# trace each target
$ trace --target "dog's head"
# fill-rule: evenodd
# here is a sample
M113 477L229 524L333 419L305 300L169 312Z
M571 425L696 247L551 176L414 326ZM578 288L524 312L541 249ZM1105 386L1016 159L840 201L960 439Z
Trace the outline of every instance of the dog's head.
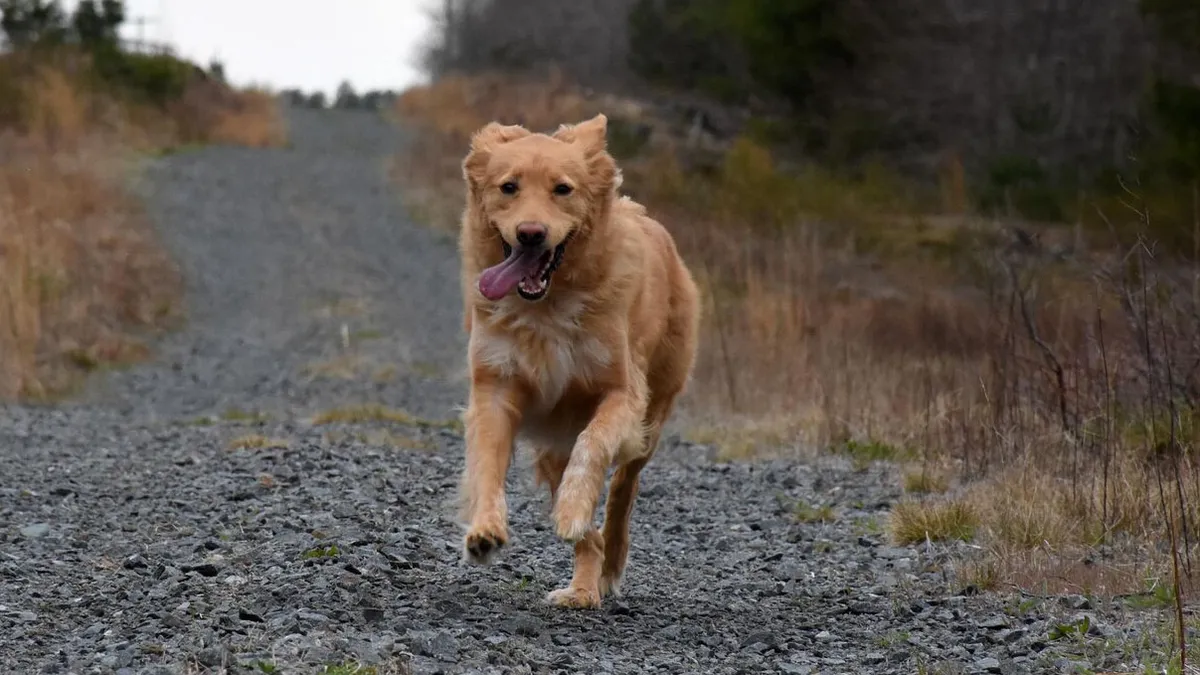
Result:
M619 178L615 164L606 150L607 118L602 114L576 125L563 125L551 135L534 133L518 125L507 126L492 122L473 136L470 151L462 164L470 201L478 216L467 221L472 241L485 248L488 265L479 276L478 288L487 299L500 300L515 289L522 298L535 302L545 296L569 246L581 242L606 216Z

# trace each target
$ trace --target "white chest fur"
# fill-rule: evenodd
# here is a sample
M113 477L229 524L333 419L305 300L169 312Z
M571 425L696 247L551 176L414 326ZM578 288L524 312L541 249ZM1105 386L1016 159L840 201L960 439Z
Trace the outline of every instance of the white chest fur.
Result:
M553 408L572 381L590 381L612 362L612 353L600 340L586 332L579 322L585 308L580 298L564 294L557 297L552 294L542 303L551 303L534 311L518 298L510 298L504 302L496 313L475 325L470 344L473 361L497 370L502 377L522 377L535 389L536 407L544 412Z

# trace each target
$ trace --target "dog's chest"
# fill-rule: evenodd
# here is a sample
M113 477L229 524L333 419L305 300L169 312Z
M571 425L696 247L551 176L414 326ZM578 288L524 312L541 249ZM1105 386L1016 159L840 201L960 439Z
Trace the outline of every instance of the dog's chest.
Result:
M548 410L554 406L573 383L585 385L597 379L612 362L612 353L598 338L588 333L580 324L583 305L566 300L558 303L553 312L523 313L518 310L510 313L499 313L483 321L472 341L475 361L497 370L503 377L520 377L530 385L534 392L538 409Z

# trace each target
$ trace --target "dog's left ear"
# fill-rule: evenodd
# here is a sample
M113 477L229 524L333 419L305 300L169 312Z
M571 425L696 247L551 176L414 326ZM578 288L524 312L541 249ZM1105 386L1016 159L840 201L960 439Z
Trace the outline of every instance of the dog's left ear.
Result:
M606 150L607 117L601 113L588 120L574 125L561 125L557 131L553 134L553 138L570 143L577 143L582 145L586 156L590 157Z

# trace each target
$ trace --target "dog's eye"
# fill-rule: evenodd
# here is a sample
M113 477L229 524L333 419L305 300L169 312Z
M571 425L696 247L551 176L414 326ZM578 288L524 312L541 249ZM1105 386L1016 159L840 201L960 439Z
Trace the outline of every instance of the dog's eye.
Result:
M572 192L573 188L571 186L564 183L560 183L555 185L553 189L553 193L557 195L564 196L568 195Z
M518 189L517 183L509 181L501 184L500 188L501 192L507 195L512 195L516 193Z

